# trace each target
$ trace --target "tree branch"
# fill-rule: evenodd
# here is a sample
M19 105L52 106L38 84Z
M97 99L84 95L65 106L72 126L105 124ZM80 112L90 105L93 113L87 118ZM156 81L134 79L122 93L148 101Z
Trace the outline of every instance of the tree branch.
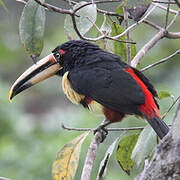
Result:
M100 13L105 14L111 16L122 17L123 19L124 16L120 14L118 14L114 12L107 11L97 8L97 11ZM154 28L158 30L163 29L161 27L146 19L144 19L143 22L144 23L149 25ZM128 18L130 19L134 19L129 15Z
M173 2L167 1L169 2L165 1L153 1L153 3L157 3L166 4L175 4L175 2Z
M139 21L137 22L139 23L135 23L130 26L122 33L113 37L114 38L116 39L124 35L133 28L138 25L142 23L151 13L155 10L156 6L155 4L154 7L143 17L145 18L143 18Z
M180 32L166 32L165 37L171 39L176 39L180 38Z
M157 4L157 7L163 10L167 11L167 7L163 6L164 5ZM169 12L173 14L176 14L178 11L171 9L169 9ZM154 4L156 3L151 3Z
M131 127L127 128L106 128L107 131L124 131L137 130L141 130L145 128L143 127ZM62 123L61 127L66 130L73 131L92 131L95 129L91 128L80 128L68 127L63 124Z
M96 155L96 153L100 143L101 143L102 139L102 135L101 133L97 131L93 138L88 150L85 161L84 166L82 171L81 180L90 180L91 174L92 169Z
M106 3L118 2L122 2L122 0L102 0L98 1L94 1L93 4L97 4ZM88 2L80 6L75 9L74 8L74 12L76 12L82 8L84 7L92 4L92 2Z
M154 28L158 30L161 30L163 28L154 23L148 20L144 20L143 23L147 24Z
M55 6L51 5L47 3L43 3L39 0L33 0L35 1L42 6L50 10L51 11L57 12L63 14L67 14L71 15L74 13L72 12L74 11L70 10L59 8Z
M174 0L178 6L180 9L180 2L178 0Z
M27 2L23 0L16 0L16 2L20 2L21 3L26 4Z
M100 31L96 24L93 24L98 30L101 34L99 37L93 38L89 38L82 35L81 35L80 31L79 31L77 26L76 21L74 14L71 15L71 16L73 24L74 29L79 37L80 39L88 41L93 41L95 42L102 39L106 39L104 38L116 41L125 43L136 44L136 42L134 42L126 40L120 40L116 38L109 36ZM90 19L88 20L92 23L90 20Z
M158 146L152 159L149 165L145 167L141 174L140 174L134 179L137 180L148 180L167 179L179 179L180 171L180 158L179 154L180 146L180 133L179 129L180 125L180 101L179 101L175 116L173 122L172 127L170 131L162 140Z
M162 30L158 32L149 42L144 45L136 55L131 62L131 66L136 67L137 65L145 54L146 54L148 50L152 48L159 40L165 36L165 32L167 31L164 30Z

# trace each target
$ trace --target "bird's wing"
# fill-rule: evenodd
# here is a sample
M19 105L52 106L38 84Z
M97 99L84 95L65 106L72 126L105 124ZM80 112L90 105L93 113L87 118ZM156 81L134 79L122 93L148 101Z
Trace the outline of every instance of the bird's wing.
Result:
M145 97L144 93L139 85L128 72L126 72L124 68L118 63L112 62L103 63L103 62L91 64L77 68L69 72L68 77L72 87L77 93L85 95L85 96L94 100L107 107L119 112L130 114L141 114L139 112L138 105L145 103Z

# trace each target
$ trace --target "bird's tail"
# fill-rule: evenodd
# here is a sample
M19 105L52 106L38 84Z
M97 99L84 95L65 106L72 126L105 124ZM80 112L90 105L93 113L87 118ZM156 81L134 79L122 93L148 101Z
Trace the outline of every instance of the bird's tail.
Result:
M155 115L151 118L150 118L146 116L144 117L146 118L148 122L154 130L161 140L169 131L169 128L165 122L159 117Z

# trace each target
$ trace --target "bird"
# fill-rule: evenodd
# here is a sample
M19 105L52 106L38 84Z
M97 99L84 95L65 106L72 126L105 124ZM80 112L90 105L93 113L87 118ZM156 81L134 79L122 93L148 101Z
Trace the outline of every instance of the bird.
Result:
M62 78L62 89L69 100L74 104L82 105L85 108L89 109L91 112L104 115L105 117L104 127L111 123L119 122L127 115L134 115L139 116L146 120L151 126L159 137L161 139L168 133L169 129L165 122L161 119L159 107L157 100L158 96L157 92L151 82L143 73L127 64L117 55L104 50L92 43L82 40L70 40L58 46L48 55L30 67L15 81L10 90L9 95L9 101L18 94L28 88L54 75L61 76Z

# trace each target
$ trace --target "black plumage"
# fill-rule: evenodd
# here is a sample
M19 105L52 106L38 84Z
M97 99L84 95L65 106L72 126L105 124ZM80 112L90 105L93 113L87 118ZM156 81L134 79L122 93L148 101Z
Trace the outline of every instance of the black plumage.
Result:
M127 114L136 114L141 115L139 109L139 105L144 103L145 99L144 94L142 90L135 80L133 79L131 75L126 72L120 67L119 63L116 64L109 62L105 64L96 62L96 66L92 64L85 67L74 68L73 70L69 71L68 78L70 82L72 87L77 93L85 95L85 96L98 102L106 107L110 108L115 111Z
M82 41L70 41L58 47L52 52L56 52L59 48L67 52L63 55L62 62L63 70L62 68L63 73L69 71L68 78L70 82L72 87L76 92L94 100L107 107L118 112L129 114L133 114L142 115L139 109L139 105L145 103L145 98L144 93L138 83L134 80L130 74L124 70L130 66L123 62L120 57L114 54L104 51L97 46L88 42ZM135 70L135 71L141 79L146 84L153 95L158 95L148 79L139 71Z
M104 114L108 122L116 122L121 121L126 114L133 114L145 117L161 139L168 133L169 127L161 120L159 113L159 107L155 98L157 97L157 93L150 81L139 71L122 61L120 57L114 54L105 51L93 44L85 41L77 40L73 40L56 47L50 54L25 71L16 81L13 85L10 91L9 100L10 100L22 91L43 80L50 77L55 74L63 77L62 80L62 88L68 99L75 104L81 104L93 112Z

